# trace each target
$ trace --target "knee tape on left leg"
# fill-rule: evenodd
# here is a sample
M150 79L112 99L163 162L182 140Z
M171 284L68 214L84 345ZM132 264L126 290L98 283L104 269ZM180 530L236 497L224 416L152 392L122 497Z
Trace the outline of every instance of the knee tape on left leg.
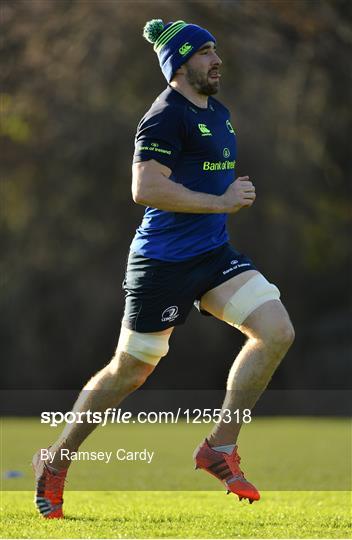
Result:
M251 278L231 297L224 307L223 316L223 320L229 324L236 326L241 325L246 318L257 308L269 300L280 300L280 291L276 286L270 283L261 274L257 274Z
M166 334L161 334L157 335L148 333L142 333L130 330L122 326L118 346L118 350L125 352L142 361L152 365L157 365L160 359L167 354L169 347L168 343L170 335Z

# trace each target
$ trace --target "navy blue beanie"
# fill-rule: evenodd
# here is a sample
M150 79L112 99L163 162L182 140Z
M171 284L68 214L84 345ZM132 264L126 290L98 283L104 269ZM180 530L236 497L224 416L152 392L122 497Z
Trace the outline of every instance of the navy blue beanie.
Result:
M200 26L192 24L188 24L183 21L170 22L165 25L161 19L155 19L146 23L144 28L143 35L150 43L154 43L154 49L158 56L160 67L167 81L170 82L177 69L183 64L205 43L209 41L216 43L214 36Z

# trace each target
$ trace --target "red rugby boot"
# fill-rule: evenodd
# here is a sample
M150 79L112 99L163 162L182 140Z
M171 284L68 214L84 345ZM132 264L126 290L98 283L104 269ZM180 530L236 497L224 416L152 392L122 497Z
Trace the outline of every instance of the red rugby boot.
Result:
M40 450L33 456L32 465L35 474L36 484L36 489L34 501L39 512L45 519L64 518L62 509L63 503L63 493L65 480L67 473L67 469L55 473L51 471L40 457Z
M228 495L231 492L238 495L239 499L248 498L250 504L260 499L260 495L257 489L251 483L247 481L239 466L241 459L237 452L237 445L231 454L214 450L209 444L207 438L195 451L193 455L195 462L196 469L203 469L217 478L226 486Z

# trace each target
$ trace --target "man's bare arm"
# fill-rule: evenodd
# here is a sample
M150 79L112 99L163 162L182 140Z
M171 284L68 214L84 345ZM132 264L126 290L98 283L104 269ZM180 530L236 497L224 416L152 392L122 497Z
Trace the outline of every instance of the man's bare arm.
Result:
M139 162L134 164L132 170L133 175L132 184L132 190L133 200L139 204L156 208L166 211L189 213L234 213L245 207L250 207L253 203L255 199L255 189L248 176L238 178L232 183L224 194L220 196L193 191L180 184L176 183L169 179L172 171L167 167L154 160Z

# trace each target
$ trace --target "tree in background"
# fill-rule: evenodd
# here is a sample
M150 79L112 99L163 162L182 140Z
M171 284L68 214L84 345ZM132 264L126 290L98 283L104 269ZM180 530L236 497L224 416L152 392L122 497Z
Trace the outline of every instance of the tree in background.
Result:
M229 218L233 243L252 257L264 274L279 284L298 331L296 346L275 377L274 384L295 386L344 385L351 337L347 314L351 299L351 256L348 228L351 222L351 159L350 138L352 120L350 59L352 46L351 5L349 1L310 1L248 0L228 2L142 2L58 0L3 0L1 6L2 43L1 54L1 141L2 145L1 230L1 339L3 356L10 361L3 386L28 386L31 382L44 387L80 387L90 373L110 357L116 342L124 301L120 287L129 243L144 210L132 203L130 192L130 170L135 129L147 106L166 87L153 52L141 35L145 21L159 16L165 21L183 19L208 27L219 39L218 50L224 60L221 99L231 108L239 145L238 174L249 174L257 186L258 199L252 210ZM188 342L206 329L212 344L204 344L199 357L211 354L229 357L242 340L228 329L197 317L181 330L181 362L187 362ZM168 386L171 361L161 368L157 384ZM200 385L214 385L214 374L205 373ZM228 367L220 364L217 375L220 384ZM188 373L197 373L197 364L187 364Z

